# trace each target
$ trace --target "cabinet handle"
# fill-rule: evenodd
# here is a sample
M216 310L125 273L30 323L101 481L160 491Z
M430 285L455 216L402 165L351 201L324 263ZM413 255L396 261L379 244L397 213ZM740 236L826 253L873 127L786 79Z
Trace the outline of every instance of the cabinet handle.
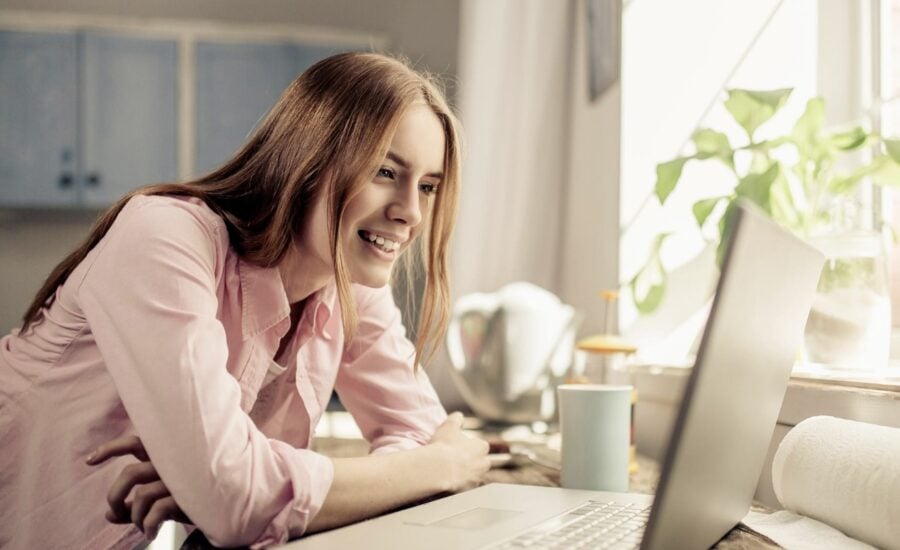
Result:
M96 187L100 185L101 179L100 175L96 172L92 172L87 175L85 181L86 185L92 187Z
M58 186L61 188L68 188L72 187L74 181L73 174L66 172L61 174L58 180Z

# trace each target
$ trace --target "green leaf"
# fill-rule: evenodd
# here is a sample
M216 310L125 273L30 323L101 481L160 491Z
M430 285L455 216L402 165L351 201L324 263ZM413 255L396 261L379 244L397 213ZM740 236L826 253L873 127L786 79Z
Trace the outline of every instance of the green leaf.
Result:
M795 140L790 136L782 136L776 137L767 140L755 142L739 149L745 149L751 151L758 151L767 152L786 144L793 144Z
M820 97L815 97L808 101L804 112L795 124L791 134L794 139L800 148L806 148L816 142L824 121L824 100Z
M656 310L664 297L666 282L664 279L663 281L650 287L644 297L635 300L635 304L638 310L642 314L649 314ZM634 285L631 290L634 291Z
M772 164L772 159L765 150L752 149L751 164L748 173L761 173L766 171Z
M719 233L720 237L716 255L717 264L721 270L724 259L724 255L729 238L730 240L734 222L734 218L736 211L735 200L731 200L726 208L725 212L719 221Z
M896 163L900 163L900 140L896 139L885 139L884 142L886 150L891 159Z
M859 148L867 143L869 135L862 127L856 127L848 131L840 132L828 136L827 141L830 146L841 151L851 151Z
M697 220L698 226L702 228L704 224L715 208L718 203L722 200L728 198L727 196L720 196L701 200L695 203L692 208L695 219Z
M753 134L758 127L767 121L784 105L793 89L783 89L767 91L757 91L737 89L728 90L729 97L725 102L726 108L746 132L751 141L753 141Z
M859 181L859 178L854 178L852 174L851 176L836 177L829 181L827 188L833 195L842 195L850 192L855 188Z
M733 168L733 149L726 135L722 133L709 129L699 129L691 136L697 152L697 158L703 159L713 157L717 158L729 166Z
M780 171L778 176L770 188L770 201L771 213L774 220L789 228L798 228L801 224L801 218L791 193L789 181L783 171Z
M658 235L651 251L647 263L632 279L629 284L631 289L633 299L636 307L641 314L649 314L656 310L664 297L668 276L661 262L660 251L662 244L669 235L669 233Z
M854 191L863 178L872 176L874 182L883 185L897 185L897 179L895 171L890 170L891 165L897 166L890 157L882 155L875 158L868 164L858 167L854 171L847 175L835 177L828 182L826 187L829 192L835 195L847 194Z
M875 168L871 174L872 182L879 185L894 187L900 187L900 165L889 156L880 156L875 159Z
M657 181L655 187L655 192L659 200L660 204L664 204L666 200L675 188L681 176L684 164L691 157L682 157L664 163L658 164L656 169L657 177Z
M780 173L780 167L777 162L773 162L764 173L751 173L741 179L735 190L737 196L747 198L765 210L766 212L771 213L770 200L771 187Z

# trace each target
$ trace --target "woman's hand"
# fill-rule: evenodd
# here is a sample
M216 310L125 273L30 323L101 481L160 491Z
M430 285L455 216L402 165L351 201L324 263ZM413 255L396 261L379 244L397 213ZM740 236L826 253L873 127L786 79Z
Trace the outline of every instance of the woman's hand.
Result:
M446 474L450 485L447 490L458 492L478 486L483 476L490 468L490 461L488 457L489 445L487 441L466 435L462 430L463 414L454 411L436 431L428 444L441 449L441 455L446 458L447 466Z
M181 510L158 475L145 450L140 439L135 436L126 436L112 440L97 448L87 459L88 465L98 465L113 457L132 455L141 462L126 466L113 483L108 492L107 499L110 508L106 513L106 519L113 523L134 523L146 536L149 541L154 539L161 524L169 519L184 523L191 523L190 519ZM133 500L127 499L134 488Z

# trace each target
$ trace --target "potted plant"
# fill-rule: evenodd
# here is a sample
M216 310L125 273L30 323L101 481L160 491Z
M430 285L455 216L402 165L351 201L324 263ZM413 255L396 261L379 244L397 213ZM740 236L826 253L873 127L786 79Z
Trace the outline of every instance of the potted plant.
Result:
M683 167L690 162L718 162L725 165L736 183L729 194L705 198L694 203L691 211L700 229L715 223L719 257L736 199L743 198L752 201L780 224L820 247L828 258L807 327L807 357L816 362L847 366L886 362L890 322L888 281L880 228L865 228L859 221L858 189L865 180L877 185L900 185L900 140L886 139L859 126L831 130L824 128L824 101L821 97L811 98L788 134L759 140L757 131L788 102L792 89L761 91L729 89L724 106L746 135L743 143L733 144L723 132L708 128L697 129L692 137L695 153L658 164L655 194L661 205L681 186ZM668 233L657 236L645 265L629 282L635 304L640 313L653 313L666 293L667 273L659 254ZM859 357L865 351L870 357Z

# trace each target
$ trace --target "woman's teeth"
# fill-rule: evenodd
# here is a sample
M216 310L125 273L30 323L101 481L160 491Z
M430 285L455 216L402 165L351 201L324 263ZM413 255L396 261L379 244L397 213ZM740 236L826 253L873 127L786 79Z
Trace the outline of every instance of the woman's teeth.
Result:
M399 248L399 243L393 241L364 231L362 231L361 236L381 249L387 252L391 252Z

